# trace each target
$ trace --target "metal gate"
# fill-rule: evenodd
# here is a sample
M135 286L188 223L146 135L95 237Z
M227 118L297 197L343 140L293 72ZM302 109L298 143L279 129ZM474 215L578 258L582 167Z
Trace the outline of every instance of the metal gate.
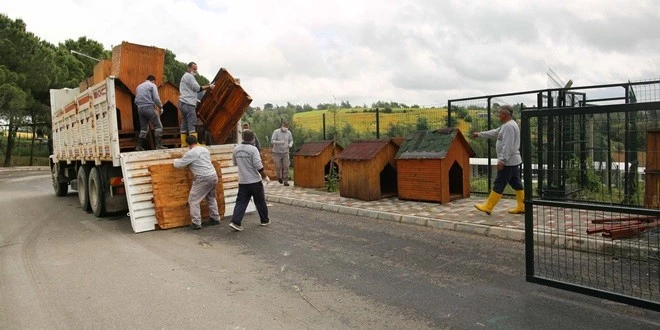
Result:
M521 116L521 132L526 212L525 216L526 276L528 281L596 296L660 311L660 211L658 207L660 184L660 81L595 86L558 90L557 104L543 102L545 106L523 109ZM601 91L604 87L621 89L624 96L609 96ZM593 94L598 95L598 99L586 97Z

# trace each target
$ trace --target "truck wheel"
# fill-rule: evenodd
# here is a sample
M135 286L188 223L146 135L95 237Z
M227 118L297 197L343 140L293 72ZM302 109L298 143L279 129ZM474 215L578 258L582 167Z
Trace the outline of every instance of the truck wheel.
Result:
M66 196L68 192L68 185L66 182L64 183L58 181L58 169L57 171L58 166L54 163L51 167L51 173L52 183L56 196L63 197L61 196Z
M78 191L78 196L80 204L82 209L88 213L92 211L91 209L89 191L88 187L89 171L83 166L81 166L78 171L77 175Z
M95 216L100 217L105 216L105 205L103 187L103 182L102 184L100 173L97 167L93 167L90 172L89 177L88 187L88 191L91 209Z

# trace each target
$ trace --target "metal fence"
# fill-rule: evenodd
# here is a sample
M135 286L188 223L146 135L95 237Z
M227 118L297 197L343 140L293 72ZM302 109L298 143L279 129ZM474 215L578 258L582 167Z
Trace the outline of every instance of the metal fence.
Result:
M46 130L42 127L35 129L33 134L32 125L20 126L14 134L14 145L11 151L12 156L12 160L10 165L14 166L23 165L40 165L47 164L47 160L51 152L48 136L44 134ZM4 162L7 154L9 131L7 125L0 125L0 167Z
M538 91L540 107L523 109L521 116L521 133L526 201L526 273L528 281L580 292L653 309L660 310L660 213L659 206L660 192L660 81L593 86L554 91L558 97L543 98L545 91Z

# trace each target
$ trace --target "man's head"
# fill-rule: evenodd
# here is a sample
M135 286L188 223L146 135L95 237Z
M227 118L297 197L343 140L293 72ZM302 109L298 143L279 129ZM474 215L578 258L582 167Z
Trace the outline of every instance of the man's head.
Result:
M156 80L156 78L152 75L148 75L146 79L146 80L152 82L153 84Z
M250 124L246 122L247 123L243 123L242 127L245 131L245 129L250 129Z
M289 124L285 121L283 121L281 125L281 129L284 133L285 132L288 130Z
M504 123L508 121L512 118L513 114L513 107L509 105L504 105L499 108L499 111L498 115L500 119L500 121Z
M255 137L254 132L248 129L247 129L242 132L242 138L243 142L247 143L251 143L253 142Z
M194 135L188 135L186 138L186 142L190 148L194 147L198 142L197 137Z
M187 68L188 72L194 75L197 75L198 73L197 69L198 71L197 64L195 62L189 62Z

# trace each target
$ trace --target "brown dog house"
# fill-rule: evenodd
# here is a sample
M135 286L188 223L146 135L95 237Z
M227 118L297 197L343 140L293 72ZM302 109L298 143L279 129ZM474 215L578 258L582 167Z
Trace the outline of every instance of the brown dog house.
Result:
M338 162L341 168L340 175L340 196L354 198L366 201L376 200L386 197L396 196L397 192L397 163L395 157L399 147L393 140L366 140L362 141L355 141L345 148L338 158Z
M295 153L293 157L294 171L295 178L294 183L295 186L306 188L321 188L325 186L326 177L330 172L330 170L333 166L337 172L339 169L337 162L332 162L333 154L336 159L343 150L342 147L336 144L333 150L333 141L320 141L318 142L311 142L303 144Z
M399 199L445 203L458 199L470 197L469 157L473 157L475 153L461 132L455 128L443 128L435 130L416 132L406 137L399 149L396 158L398 166L397 174L398 184L398 195Z

